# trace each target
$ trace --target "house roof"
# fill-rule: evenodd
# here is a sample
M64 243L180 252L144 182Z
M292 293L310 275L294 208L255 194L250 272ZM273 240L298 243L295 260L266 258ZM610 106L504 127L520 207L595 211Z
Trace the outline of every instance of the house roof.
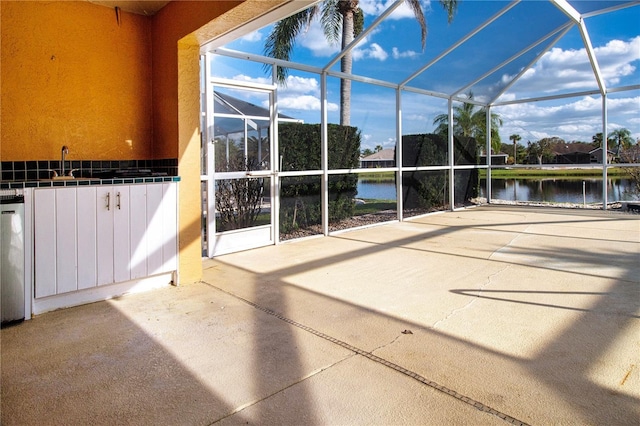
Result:
M394 160L395 158L395 148L391 149L384 149L377 152L368 156L362 158L362 161L375 161Z
M592 149L593 150L589 151L589 154L591 154L595 153L599 151L602 151L602 148L600 147L596 147L598 148ZM615 152L611 150L608 149L607 152L610 154L615 154Z
M244 131L244 123L239 122L238 118L247 119L249 126L254 129L265 129L269 127L270 110L254 104L215 90L214 94L214 114L224 114L238 117L239 118L223 116L214 118L214 123L216 134L227 134ZM278 113L278 119L284 121L300 121L289 116Z
M227 94L222 93L216 90L214 93L214 113L250 116L257 117L264 117L265 119L269 119L269 109L262 107L240 99ZM278 116L281 119L295 120L294 118L280 113Z
M552 147L552 151L557 155L561 155L582 153L586 154L594 150L595 146L591 143L579 142L575 142L571 143L557 143Z

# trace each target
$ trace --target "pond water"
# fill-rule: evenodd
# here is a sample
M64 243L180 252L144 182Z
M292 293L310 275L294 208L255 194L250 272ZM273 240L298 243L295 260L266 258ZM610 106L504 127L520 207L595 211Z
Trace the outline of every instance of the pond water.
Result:
M537 201L567 203L602 203L602 179L492 179L492 198L510 201ZM632 185L630 179L609 178L607 182L608 188L608 202L631 200L636 199L630 192ZM484 198L486 186L485 180L481 178L480 196Z
M580 203L598 203L602 202L602 181L597 179L492 179L492 198L510 201L534 201ZM359 180L357 198L396 200L396 187L393 181L382 182L366 181ZM607 182L609 202L632 200L638 199L629 192L633 185L629 179L610 178ZM479 196L484 197L486 185L485 180L481 179ZM584 184L584 200L583 197L583 182Z
M396 200L396 185L394 181L386 181L382 182L376 181L365 181L359 179L357 189L357 198L366 199Z

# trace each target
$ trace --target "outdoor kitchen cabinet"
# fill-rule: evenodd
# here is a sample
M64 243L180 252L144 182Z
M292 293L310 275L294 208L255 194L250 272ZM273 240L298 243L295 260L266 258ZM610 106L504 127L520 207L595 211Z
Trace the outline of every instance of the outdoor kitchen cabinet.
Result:
M34 236L35 240L34 249L35 271L34 276L36 281L35 298L49 296L70 291L77 289L77 280L76 276L77 260L76 230L77 226L76 218L76 188L61 188L53 190L48 189L34 191Z
M97 235L96 245L97 249L97 285L103 285L130 280L130 229L131 219L130 214L138 215L142 213L131 208L129 186L124 185L106 186L97 187L96 211ZM136 218L133 222L138 223L140 219Z
M144 278L153 275L177 271L177 183L150 183L149 184L84 186L40 189L34 191L34 213L35 297L40 298Z

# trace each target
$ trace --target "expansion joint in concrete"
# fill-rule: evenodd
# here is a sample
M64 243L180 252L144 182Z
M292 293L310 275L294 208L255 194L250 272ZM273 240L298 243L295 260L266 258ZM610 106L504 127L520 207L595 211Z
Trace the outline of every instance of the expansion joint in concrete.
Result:
M269 315L273 316L291 325L306 331L316 336L333 343L356 354L364 357L372 361L392 369L413 379L429 387L452 397L463 403L468 404L481 411L498 417L513 425L524 426L528 424L484 404L430 380L412 371L378 356L373 354L372 351L366 351L300 323L288 318L281 314L235 294L215 286L209 283L205 283L208 285ZM255 401L243 407L257 403L260 401ZM347 357L337 362L341 362L351 357ZM398 337L386 345L392 344ZM321 371L315 371L313 375L317 374ZM295 382L287 387L295 386ZM241 409L236 409L234 413L239 411Z

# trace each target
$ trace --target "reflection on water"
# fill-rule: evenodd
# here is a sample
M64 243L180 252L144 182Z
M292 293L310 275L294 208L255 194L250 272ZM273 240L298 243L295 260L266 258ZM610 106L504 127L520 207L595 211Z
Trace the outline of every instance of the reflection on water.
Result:
M596 179L492 179L492 198L510 201L533 201L579 203L602 203L602 180ZM373 199L396 200L396 187L393 181L385 182L367 181L359 180L357 197L363 199ZM607 182L608 188L608 202L634 200L638 198L630 193L632 186L630 179L609 178ZM485 179L480 179L480 197L486 197L486 186Z
M356 197L362 199L394 200L396 200L396 185L394 181L370 181L359 179L357 187L357 193Z
M602 180L597 179L492 179L492 199L497 199L511 201L533 201L579 203L602 203ZM608 202L631 200L636 199L630 192L632 186L629 179L609 178L607 182L608 188ZM480 179L480 197L486 197L486 179Z

